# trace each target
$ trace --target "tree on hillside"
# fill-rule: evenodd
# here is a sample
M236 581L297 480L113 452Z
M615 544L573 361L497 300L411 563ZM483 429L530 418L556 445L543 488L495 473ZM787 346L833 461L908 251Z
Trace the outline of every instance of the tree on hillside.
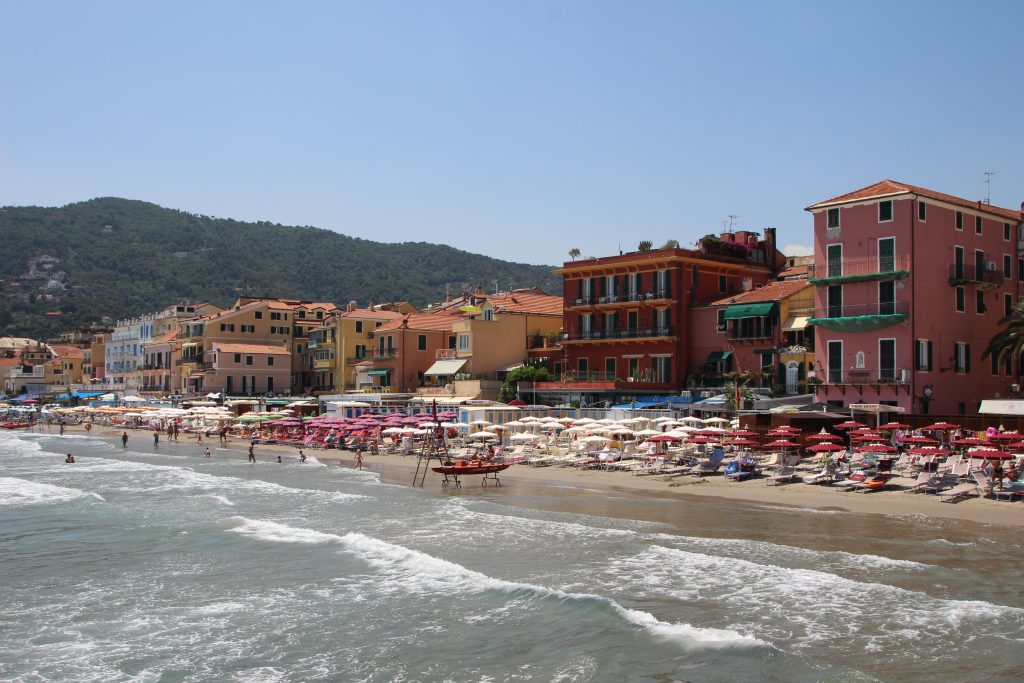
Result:
M568 253L573 261L578 257L579 257L581 253L580 249L576 248L571 248Z
M638 251L643 252L647 252L651 250L653 246L653 242L649 240L642 240L638 246Z
M1011 358L1024 353L1024 301L1016 303L1010 314L999 321L999 325L1006 327L992 337L982 354L982 360L992 355L996 356L997 362L1001 362L1006 358Z

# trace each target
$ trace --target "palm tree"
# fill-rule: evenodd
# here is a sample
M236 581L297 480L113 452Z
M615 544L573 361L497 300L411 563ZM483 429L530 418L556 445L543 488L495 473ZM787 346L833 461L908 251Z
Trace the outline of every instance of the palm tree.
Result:
M568 253L572 259L573 261L578 257L579 257L581 253L580 249L576 248L571 248Z
M991 355L995 355L998 361L1024 353L1024 300L1014 306L1010 314L999 321L999 325L1005 325L1004 329L1000 330L989 342L982 354L982 360Z

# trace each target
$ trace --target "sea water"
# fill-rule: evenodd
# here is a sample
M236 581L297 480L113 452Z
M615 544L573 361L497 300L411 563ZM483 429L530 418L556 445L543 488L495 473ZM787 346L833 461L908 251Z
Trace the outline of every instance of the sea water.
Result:
M638 498L561 486L523 485L484 488L472 479L460 490L443 489L430 476L424 489L381 481L376 473L264 455L254 466L239 452L218 449L206 460L195 445L121 446L97 437L0 433L0 678L27 681L932 681L1020 680L1024 660L1024 546L1019 533L965 523L650 497ZM70 449L79 462L63 464Z

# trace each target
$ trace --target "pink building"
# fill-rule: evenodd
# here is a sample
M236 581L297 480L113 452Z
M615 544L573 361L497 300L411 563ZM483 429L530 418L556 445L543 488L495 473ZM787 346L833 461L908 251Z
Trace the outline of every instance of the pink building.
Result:
M928 414L974 414L982 399L1019 395L1021 365L981 362L982 351L999 328L998 322L1020 298L1024 267L1021 250L1021 213L888 180L879 183L806 207L813 214L815 262L809 277L815 288L815 308L808 322L816 329L816 371L812 380L818 399L837 405L872 403L899 405L909 412Z
M291 368L291 352L283 345L243 344L214 342L211 349L205 353L204 364L205 368L202 391L222 392L228 395L249 395L273 392L288 392L290 388Z

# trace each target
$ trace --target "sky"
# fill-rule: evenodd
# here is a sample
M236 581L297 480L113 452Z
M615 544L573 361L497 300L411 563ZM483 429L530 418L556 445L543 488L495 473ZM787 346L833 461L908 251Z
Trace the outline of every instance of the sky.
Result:
M642 2L558 1L193 2L0 0L0 205L58 206L101 196L120 196L205 215L320 227L383 242L426 241L531 264L559 264L577 247L584 256L604 256L675 238L685 247L731 223L737 229L778 228L779 244L795 255L811 245L810 204L889 178L972 199L986 197L985 171L992 171L991 202L1012 209L1024 201L1024 2Z

